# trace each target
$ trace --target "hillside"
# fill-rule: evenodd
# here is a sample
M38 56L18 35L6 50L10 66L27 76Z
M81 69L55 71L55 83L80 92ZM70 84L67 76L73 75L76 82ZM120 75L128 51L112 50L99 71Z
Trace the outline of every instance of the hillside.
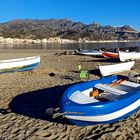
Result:
M70 20L65 18L66 19L59 19L39 20L29 20L31 19L21 20L19 19L0 24L0 36L2 36L6 38L8 37L15 38L19 38L38 39L54 37L59 37L65 39L70 39L77 40L80 38L88 40L135 40L140 39L140 33L135 30L131 26L125 25L121 27L113 27L109 25L108 26L104 26L94 22L88 25L81 22L74 22Z

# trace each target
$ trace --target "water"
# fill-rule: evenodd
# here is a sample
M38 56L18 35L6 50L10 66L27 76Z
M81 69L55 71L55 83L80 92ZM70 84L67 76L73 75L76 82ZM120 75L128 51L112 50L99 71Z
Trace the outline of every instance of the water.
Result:
M45 45L37 44L22 44L14 45L0 44L0 49L52 49L69 50L77 50L78 48L85 49L100 49L104 50L107 49L107 50L112 48L113 49L117 48L121 48L121 50L127 50L125 49L134 50L140 52L140 42L120 42L118 43L82 43L66 44L49 44Z

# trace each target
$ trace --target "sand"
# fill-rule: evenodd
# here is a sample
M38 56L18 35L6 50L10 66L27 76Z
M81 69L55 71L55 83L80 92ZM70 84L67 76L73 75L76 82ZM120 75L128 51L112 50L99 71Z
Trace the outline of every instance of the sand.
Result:
M140 137L140 110L128 118L118 122L110 124L104 124L81 127L71 124L67 119L61 118L53 119L45 114L45 109L54 108L59 107L59 101L63 94L66 89L72 84L80 82L79 76L77 72L78 64L81 64L83 70L90 70L90 80L99 78L98 73L98 64L102 65L114 63L118 63L115 59L113 62L109 59L84 56L72 55L65 55L64 51L55 50L0 50L0 60L5 59L23 57L28 56L41 55L41 65L36 69L31 71L10 73L1 74L0 77L0 139L5 140L21 139L38 140L91 140L95 139L108 140L117 140L115 139L123 140L134 139L138 140ZM140 70L140 61L137 61L135 65L134 69L138 71ZM127 76L128 72L120 73ZM89 79L84 79L85 81Z

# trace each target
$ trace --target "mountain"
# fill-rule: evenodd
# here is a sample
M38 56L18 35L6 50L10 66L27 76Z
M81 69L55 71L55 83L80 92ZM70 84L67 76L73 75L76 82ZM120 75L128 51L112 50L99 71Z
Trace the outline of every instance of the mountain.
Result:
M77 40L80 38L85 38L88 40L133 40L140 39L140 33L139 33L129 25L125 25L121 27L113 27L109 25L105 26L102 25L98 23L94 22L88 25L81 22L74 22L69 19L65 18L66 19L58 19L40 20L36 20L26 19L22 20L20 19L14 20L0 24L0 36L6 37L17 38L25 38L38 39L54 37L58 37L68 39L72 39Z

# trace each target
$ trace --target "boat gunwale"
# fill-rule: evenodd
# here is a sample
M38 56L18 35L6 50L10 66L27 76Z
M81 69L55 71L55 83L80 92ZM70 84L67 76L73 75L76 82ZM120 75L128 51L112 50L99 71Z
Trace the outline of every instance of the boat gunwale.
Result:
M0 64L7 63L18 62L25 61L32 60L40 58L40 56L34 56L32 57L27 57L14 59L0 60Z
M72 86L70 87L65 91L63 99L65 98L65 100L68 100L66 101L73 105L80 106L91 106L91 105L95 106L106 105L113 104L117 104L117 102L122 102L127 99L131 97L132 97L132 95L133 94L133 95L134 97L136 94L140 94L140 91L136 90L135 92L138 92L139 93L134 94L133 93L134 93L134 91L128 93L129 94L122 95L122 97L118 99L111 101L111 100L104 102L99 102L91 103L83 104L77 103L69 99L70 95L72 95L74 92L73 93L74 89L75 89L75 93L77 88L78 90L78 86L82 85L81 84L84 86L86 84L88 84L90 82L92 82L96 81L96 84L95 82L91 88L93 87L98 83L100 83L98 82L102 80L100 79L98 80L89 81L88 80L88 83L83 82L85 83L80 83ZM136 88L139 89L140 89L140 87ZM104 78L102 79L106 79L108 78ZM116 75L119 76L121 75ZM117 76L116 78L118 78Z

